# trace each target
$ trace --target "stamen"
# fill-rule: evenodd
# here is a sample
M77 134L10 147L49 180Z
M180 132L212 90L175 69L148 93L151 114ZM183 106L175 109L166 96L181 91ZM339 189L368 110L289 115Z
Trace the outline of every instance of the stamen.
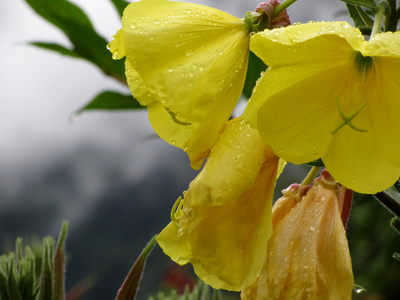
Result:
M167 108L165 106L165 108L170 115L173 121L178 124L181 125L188 126L186 125L191 125L191 123L189 122L184 122L177 119L176 114L171 111Z
M365 107L366 103L364 103L352 114L348 116L347 116L343 113L338 96L336 99L337 101L337 105L339 113L342 118L344 122L331 132L331 134L334 134L346 125L359 132L368 132L368 130L358 128L353 124L352 123L352 119Z
M179 228L180 214L180 212L182 208L183 204L182 197L180 196L175 202L172 208L170 215L172 221L177 228Z

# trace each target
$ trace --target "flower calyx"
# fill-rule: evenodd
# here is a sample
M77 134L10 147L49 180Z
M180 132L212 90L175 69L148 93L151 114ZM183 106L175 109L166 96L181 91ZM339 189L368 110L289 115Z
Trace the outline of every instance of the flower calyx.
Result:
M254 12L246 12L244 19L244 21L248 26L250 32L257 32L262 31L266 29L270 29L289 26L291 23L286 9L277 15L279 16L274 17L276 9L281 3L279 0L270 0L267 2L263 2L258 5Z
M302 199L312 187L311 185L303 185L296 183L294 183L287 188L283 190L282 191L283 196L292 198L293 199L297 202L300 202Z

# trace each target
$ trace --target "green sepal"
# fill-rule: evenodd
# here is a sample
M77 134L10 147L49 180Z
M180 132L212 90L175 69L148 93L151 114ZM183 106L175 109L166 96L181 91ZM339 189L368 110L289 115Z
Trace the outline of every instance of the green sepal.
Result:
M138 288L143 272L146 260L149 254L156 244L156 240L157 234L150 241L137 259L124 281L121 287L118 292L117 296L115 300L131 300L135 299Z
M121 94L121 93L113 91L106 91L99 94L88 104L82 108L77 111L76 114L79 114L85 111L90 110L122 110L139 109L143 109L144 107L140 105L138 101L130 95Z
M104 73L121 81L125 81L125 70L123 61L115 61L111 59L111 53L106 49L107 41L96 32L86 14L77 6L66 0L25 0L38 14L51 23L59 28L69 38L74 48L69 50L76 53L81 57L91 62L100 68ZM47 46L48 50L51 47L54 51L68 53L62 48L54 46ZM41 46L46 46L42 44Z
M262 72L266 71L267 67L265 63L258 57L252 52L250 50L249 55L248 67L244 86L242 91L242 95L244 96L248 99L250 98L257 81L260 77Z
M374 0L340 0L343 2L347 4L363 7L368 9L372 11L373 12L375 12L376 8L376 4Z
M124 10L129 3L130 2L127 2L123 0L111 0L120 16L121 18L123 14L123 12Z

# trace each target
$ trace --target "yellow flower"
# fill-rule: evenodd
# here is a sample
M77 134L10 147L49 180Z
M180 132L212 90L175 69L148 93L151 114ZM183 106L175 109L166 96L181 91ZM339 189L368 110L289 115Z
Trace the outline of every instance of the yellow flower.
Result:
M349 250L340 210L341 205L338 197L339 185L330 185L324 184L322 178L312 189L302 191L305 195L299 203L293 195L294 191L289 188L275 204L272 213L274 231L269 241L266 261L258 281L243 291L241 296L242 300L260 299L265 300L284 300L288 299L295 300L307 299L324 300L338 300L351 299L354 281Z
M250 47L269 67L257 85L243 118L259 129L261 135L274 150L277 155L288 161L298 164L305 163L321 158L327 168L334 178L347 187L361 193L376 193L391 186L399 178L400 172L400 90L400 33L387 32L374 35L369 41L365 41L360 31L352 27L346 22L322 22L294 26L257 33L251 37Z
M157 0L142 0L128 5L122 19L122 26L109 46L115 60L126 56L126 73L129 86L133 95L140 103L148 108L150 122L159 136L171 144L181 148L188 154L193 168L198 169L214 144L223 125L229 118L242 91L247 69L250 36L248 28L244 21L219 10L196 4Z
M179 264L191 263L196 273L201 279L215 288L239 291L253 283L260 273L264 259L268 241L272 231L271 220L272 197L277 175L282 170L282 165L278 168L279 159L265 143L256 130L246 126L241 119L237 118L227 122L203 169L191 184L182 201L183 207L179 207L171 223L157 236L157 241L166 254Z

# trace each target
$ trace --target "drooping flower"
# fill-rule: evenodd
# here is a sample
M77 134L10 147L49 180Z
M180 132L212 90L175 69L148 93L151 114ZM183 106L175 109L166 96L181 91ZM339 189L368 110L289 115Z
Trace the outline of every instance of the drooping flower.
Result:
M400 33L387 32L374 35L366 42L360 31L345 22L321 22L293 26L261 32L251 36L250 48L270 67L258 83L243 117L259 130L261 135L281 158L297 164L305 163L321 158L327 168L334 178L344 185L360 193L375 193L391 186L400 177L400 138Z
M143 105L147 106L151 123L158 135L168 142L186 151L194 168L199 169L214 143L223 125L229 118L242 91L247 69L250 33L248 27L244 21L220 10L202 5L162 0L142 0L128 5L122 19L122 27L109 46L116 60L126 56L126 73L129 86L134 97Z
M253 285L242 292L242 300L262 299L267 300L290 300L312 299L316 300L325 299L340 300L351 299L354 281L348 244L341 214L342 203L344 198L339 197L339 189L345 189L334 182L326 171L320 180L315 183L314 187L300 187L294 184L284 192L284 196L274 204L272 215L273 223L273 234L269 241L265 264L258 280ZM299 195L301 199L298 203Z
M157 236L157 241L166 254L173 260L181 265L191 263L196 273L201 279L215 288L239 291L252 283L258 276L263 264L268 241L272 231L271 218L272 197L277 175L279 159L265 143L256 130L246 125L238 118L227 122L208 158L204 168L190 185L174 216L173 221Z
M241 94L246 75L249 53L250 32L266 26L283 26L290 22L285 9L279 16L275 23L269 19L280 2L276 0L272 0L267 9L248 14L246 19L240 19L222 11L202 5L162 0L143 0L129 4L122 17L122 29L118 31L109 47L114 59L126 58L126 76L132 94L141 104L147 106L151 124L159 136L171 144L181 148L188 154L193 168L199 169L214 144L223 125L229 118Z

